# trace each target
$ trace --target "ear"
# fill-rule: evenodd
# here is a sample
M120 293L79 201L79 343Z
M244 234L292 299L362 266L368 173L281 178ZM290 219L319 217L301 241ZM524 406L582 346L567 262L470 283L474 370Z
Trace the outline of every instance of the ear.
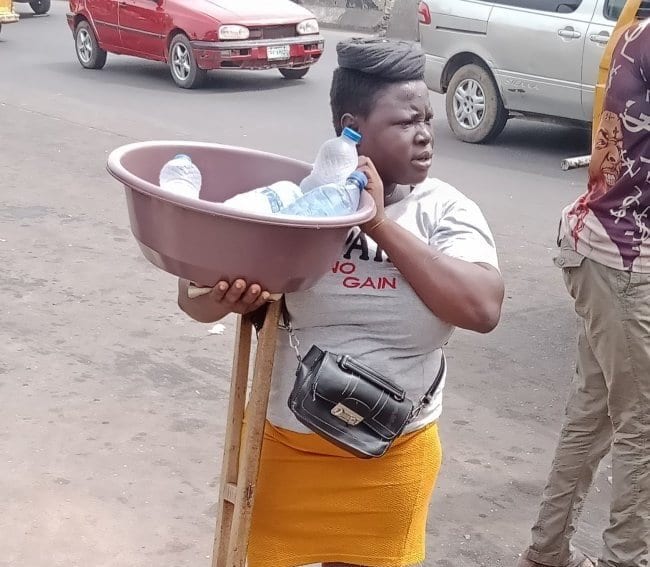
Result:
M341 118L341 127L344 128L348 127L358 131L358 126L359 126L357 118L349 113L345 113Z

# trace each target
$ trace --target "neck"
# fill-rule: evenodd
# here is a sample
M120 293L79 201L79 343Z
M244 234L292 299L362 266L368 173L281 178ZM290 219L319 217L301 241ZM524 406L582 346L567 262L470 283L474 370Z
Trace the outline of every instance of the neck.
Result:
M385 192L385 204L388 205L398 202L408 196L412 188L409 186L399 185L395 185L390 193Z
M397 183L384 183L384 194L386 198L390 197L395 191L398 186Z

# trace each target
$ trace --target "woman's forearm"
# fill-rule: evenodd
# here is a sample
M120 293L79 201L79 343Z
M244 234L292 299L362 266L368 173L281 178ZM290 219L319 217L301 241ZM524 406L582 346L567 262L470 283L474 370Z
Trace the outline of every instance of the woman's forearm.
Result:
M486 264L476 264L453 258L435 250L392 220L387 219L372 229L370 235L387 254L391 261L405 278L432 313L442 320L458 327L484 333L491 331L499 322L504 293L503 282L498 270Z

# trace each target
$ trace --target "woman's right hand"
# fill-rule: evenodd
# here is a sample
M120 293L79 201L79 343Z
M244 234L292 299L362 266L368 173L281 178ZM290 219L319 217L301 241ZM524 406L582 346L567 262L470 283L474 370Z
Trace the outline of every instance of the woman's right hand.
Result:
M245 314L255 311L268 302L271 297L270 293L257 284L248 285L246 281L238 279L231 284L226 281L221 281L216 284L209 293L192 299L188 295L190 282L186 280L179 280L179 290L178 299L179 307L192 318L200 322L208 323L216 321L231 313Z

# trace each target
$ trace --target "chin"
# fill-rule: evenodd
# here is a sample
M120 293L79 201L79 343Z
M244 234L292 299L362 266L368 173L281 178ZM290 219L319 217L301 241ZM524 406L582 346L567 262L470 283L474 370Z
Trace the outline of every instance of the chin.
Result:
M405 180L399 184L406 185L417 185L423 182L428 178L429 174L429 170L425 171L413 171L409 172L409 174L404 176Z

